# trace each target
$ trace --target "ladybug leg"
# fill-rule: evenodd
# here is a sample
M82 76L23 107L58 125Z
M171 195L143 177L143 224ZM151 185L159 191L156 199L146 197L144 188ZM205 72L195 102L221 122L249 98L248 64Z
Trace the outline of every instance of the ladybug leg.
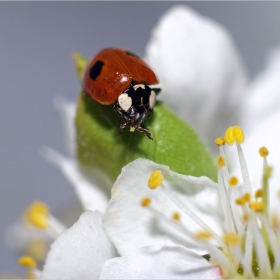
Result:
M141 127L136 127L134 128L140 132L144 132L147 136L149 139L153 141L152 135L151 134L149 130L145 128Z
M129 123L129 118L124 114L123 114L122 110L119 105L117 101L116 101L113 106L114 111L121 116L124 121L123 122L120 126L119 130L122 131Z

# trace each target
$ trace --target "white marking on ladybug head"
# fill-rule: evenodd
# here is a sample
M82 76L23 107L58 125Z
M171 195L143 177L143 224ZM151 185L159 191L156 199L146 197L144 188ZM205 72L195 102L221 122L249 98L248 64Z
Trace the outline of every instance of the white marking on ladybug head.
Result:
M132 105L132 98L127 95L129 94L125 93L121 93L123 94L119 95L118 100L119 105L123 111L127 112Z
M149 105L151 109L153 108L156 102L156 94L154 90L151 90L150 96L149 99Z
M134 85L133 88L135 91L140 87L141 88L144 90L145 90L145 85L143 84L136 84L138 85Z

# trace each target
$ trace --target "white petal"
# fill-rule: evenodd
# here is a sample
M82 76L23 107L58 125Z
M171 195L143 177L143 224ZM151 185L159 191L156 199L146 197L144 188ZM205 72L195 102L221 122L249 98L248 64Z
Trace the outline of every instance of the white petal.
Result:
M62 233L51 246L51 249L48 255L41 277L43 279L97 279L99 276L104 262L111 258L116 256L114 248L103 229L101 221L101 214L97 212L87 211L80 218L72 227Z
M280 90L280 82L279 78L280 74L280 49L278 49L269 54L267 61L267 65L265 70L258 75L253 81L248 90L248 92L245 96L245 103L246 109L245 113L246 121L244 129L250 132L263 118L276 111L279 111L280 105L280 100L279 96Z
M138 159L123 168L121 174L118 178L112 189L112 196L103 219L103 223L106 231L121 255L127 254L132 249L151 245L164 243L167 238L178 244L182 244L194 249L201 253L206 253L205 249L201 249L192 239L187 237L185 233L179 232L175 225L166 222L162 219L157 219L152 211L140 205L140 201L145 197L151 198L153 207L159 211L168 218L171 218L175 210L181 213L182 223L184 223L190 231L194 232L201 228L180 211L177 206L158 188L155 190L150 190L147 185L149 178L153 171L158 169L162 170L165 179L163 184L172 191L183 202L190 208L214 230L219 232L222 219L221 207L219 202L217 185L209 179L205 177L198 178L190 176L186 176L173 172L166 166L160 165L148 160L142 159Z
M62 97L56 97L54 103L55 109L58 115L60 120L65 141L67 148L70 153L70 155L74 156L76 151L76 142L75 140L76 136L75 121L76 107L76 103L72 102L69 101Z
M107 186L108 182L96 174L90 178L85 175L84 171L77 161L64 157L50 148L46 148L42 150L42 155L47 159L59 167L61 171L67 179L73 186L82 205L85 210L97 210L101 212L105 212L109 199L109 190ZM101 175L100 171L98 175Z
M246 75L232 39L227 30L212 20L202 16L184 5L180 5L172 8L165 13L155 27L146 49L146 60L155 71L161 83L162 91L159 97L195 129L205 142L216 151L214 140L217 136L222 135L225 129L230 125L239 123L240 107L246 81ZM238 115L234 114L238 107Z
M108 260L104 265L99 279L221 279L220 268L212 266L203 258L181 246L176 245L169 241L164 246L160 245L140 248L123 257L115 258Z

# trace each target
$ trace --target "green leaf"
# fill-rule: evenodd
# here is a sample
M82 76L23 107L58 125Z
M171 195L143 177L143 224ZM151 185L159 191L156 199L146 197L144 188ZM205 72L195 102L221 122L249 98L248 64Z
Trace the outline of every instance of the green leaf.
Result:
M103 171L114 181L120 173L122 167L139 157L149 159L157 163L168 165L172 170L182 174L197 176L207 176L216 181L217 169L212 157L209 153L204 145L190 127L163 104L159 102L154 108L154 112L150 119L145 121L145 126L149 129L152 134L154 141L149 140L145 134L137 131L130 133L129 128L125 128L123 132L118 131L122 120L114 111L112 106L101 105L94 100L85 96L82 91L79 97L78 107L76 117L77 145L77 155L80 162L95 169Z

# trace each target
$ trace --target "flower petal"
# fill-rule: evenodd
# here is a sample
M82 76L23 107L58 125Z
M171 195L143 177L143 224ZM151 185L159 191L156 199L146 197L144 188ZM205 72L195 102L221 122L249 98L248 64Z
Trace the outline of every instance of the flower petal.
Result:
M200 15L186 6L180 5L172 8L165 13L155 27L146 49L146 60L155 71L161 83L162 91L159 97L191 125L208 145L214 149L214 140L217 136L222 135L226 127L234 123L239 124L240 108L246 81L246 75L232 39L227 30L212 20ZM234 114L238 107L238 115Z
M54 103L55 109L59 117L64 136L65 142L69 152L70 152L70 155L74 156L75 154L76 148L76 144L75 137L76 139L75 119L76 109L77 105L73 102L71 102L60 96L56 98L55 99Z
M280 88L279 76L280 74L280 49L277 49L269 54L266 63L266 67L253 81L248 88L248 92L245 96L244 103L246 107L245 116L245 129L249 131L254 128L257 124L270 114L275 112L279 110L280 104L279 94Z
M189 231L194 232L201 228L180 210L163 192L160 187L154 190L148 189L148 180L153 171L160 169L164 177L164 185L168 188L186 205L190 208L214 230L219 233L222 216L217 186L214 182L205 177L196 178L196 177L181 175L172 171L166 166L160 165L148 160L142 159L138 159L124 167L112 189L112 196L103 219L103 223L106 231L121 255L127 254L133 249L145 246L164 243L167 238L178 244L182 244L194 249L201 253L207 252L186 235L185 231L179 231L177 228L179 224L172 220L172 215L175 211L181 213L181 220L182 224L186 225ZM140 201L145 197L149 197L152 201L151 206L163 214L169 220L157 218L153 211L142 207Z
M49 148L44 148L42 151L42 155L47 159L59 167L61 171L68 180L73 186L82 205L85 210L97 210L101 212L105 212L109 199L109 191L106 192L106 188L105 185L100 183L98 174L90 179L85 175L80 164L76 161L65 157L61 155L53 150Z
M184 247L173 244L171 241L167 241L164 246L158 245L140 248L123 257L115 258L106 261L101 272L100 279L221 279L220 268L212 266L202 257L188 250Z
M116 256L115 250L112 244L108 238L102 227L101 218L101 214L97 212L87 211L81 215L80 219L70 228L62 233L51 246L51 249L48 255L41 277L43 279L97 279L99 276L104 262L109 259Z

